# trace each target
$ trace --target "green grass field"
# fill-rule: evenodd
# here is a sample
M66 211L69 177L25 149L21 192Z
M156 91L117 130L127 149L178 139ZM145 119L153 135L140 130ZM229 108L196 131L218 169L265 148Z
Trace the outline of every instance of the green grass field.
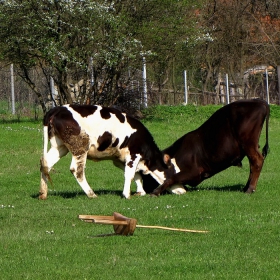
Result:
M39 162L42 152L42 123L27 120L19 122L0 122L0 273L0 279L122 279L280 279L279 257L280 245L280 188L279 184L280 136L280 110L278 106L272 106L269 133L270 153L266 159L255 194L247 195L241 191L249 176L248 161L244 159L242 168L233 167L205 181L196 189L191 190L183 196L165 195L156 198L148 197L133 197L129 200L120 199L124 180L122 171L114 167L111 162L88 162L86 172L88 181L99 197L95 199L89 200L81 189L69 170L71 158L68 154L54 168L52 174L53 186L49 185L49 195L46 201L37 200L40 177ZM146 112L147 118L143 121L153 135L160 148L165 148L185 133L196 128L216 110L218 106L197 107L191 106L183 107L159 107ZM115 210L126 216L136 218L139 224L206 230L211 231L206 234L199 234L136 228L134 235L129 237L121 236L95 237L99 234L113 233L112 226L91 224L80 221L77 216L81 214L112 215ZM264 145L263 135L259 144ZM132 193L137 188L132 184Z

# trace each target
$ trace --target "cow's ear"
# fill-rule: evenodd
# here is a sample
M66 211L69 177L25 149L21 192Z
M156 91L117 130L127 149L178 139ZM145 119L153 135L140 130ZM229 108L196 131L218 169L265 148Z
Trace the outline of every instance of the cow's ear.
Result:
M164 154L163 159L165 164L169 167L171 166L171 159L169 155L168 154Z

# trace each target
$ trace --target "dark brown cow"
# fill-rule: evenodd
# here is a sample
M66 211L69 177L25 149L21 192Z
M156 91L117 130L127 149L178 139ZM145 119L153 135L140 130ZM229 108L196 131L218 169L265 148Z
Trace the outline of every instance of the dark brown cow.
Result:
M250 166L250 173L244 192L251 193L255 191L257 183L263 164L265 158L268 152L268 134L269 106L265 101L257 100L245 100L237 101L225 106L217 111L203 124L197 129L184 135L169 147L162 152L169 155L173 163L180 171L170 177L160 186L153 191L153 195L158 195L171 185L178 184L187 184L191 186L196 186L204 180L231 166L242 166L241 162L246 155L248 157ZM259 150L259 139L265 119L266 119L266 141L261 154Z

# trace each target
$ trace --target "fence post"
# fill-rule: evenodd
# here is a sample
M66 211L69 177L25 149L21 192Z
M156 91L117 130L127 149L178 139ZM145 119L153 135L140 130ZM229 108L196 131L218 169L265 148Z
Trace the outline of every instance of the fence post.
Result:
M185 94L185 105L189 104L188 103L188 95L187 80L187 72L188 71L184 70L184 84L185 92L184 90Z
M268 105L270 103L269 94L269 84L268 77L268 73L267 68L265 72L266 74L266 86L267 100Z
M55 90L53 77L50 77L50 84L51 94L52 104L52 108L56 107L55 106Z
M229 104L229 87L228 74L226 74L226 94L227 104Z
M12 109L12 113L14 116L15 112L15 102L14 87L14 77L13 64L11 64L10 67L11 83L11 95Z
M146 72L146 60L144 56L143 57L143 92L144 104L144 108L147 108L147 87Z

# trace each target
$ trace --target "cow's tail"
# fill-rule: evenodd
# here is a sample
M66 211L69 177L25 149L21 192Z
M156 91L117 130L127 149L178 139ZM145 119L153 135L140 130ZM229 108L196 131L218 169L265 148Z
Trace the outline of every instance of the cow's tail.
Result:
M268 136L268 127L269 123L270 109L268 104L267 103L266 118L266 129L265 127L266 140L265 145L262 150L262 154L264 158L265 159L269 151Z
M45 125L43 128L43 155L40 161L41 165L40 171L44 174L48 181L50 181L51 184L52 182L52 181L49 174L49 168L46 160L45 159L47 154L48 146L48 140L49 142L48 135L48 126Z

